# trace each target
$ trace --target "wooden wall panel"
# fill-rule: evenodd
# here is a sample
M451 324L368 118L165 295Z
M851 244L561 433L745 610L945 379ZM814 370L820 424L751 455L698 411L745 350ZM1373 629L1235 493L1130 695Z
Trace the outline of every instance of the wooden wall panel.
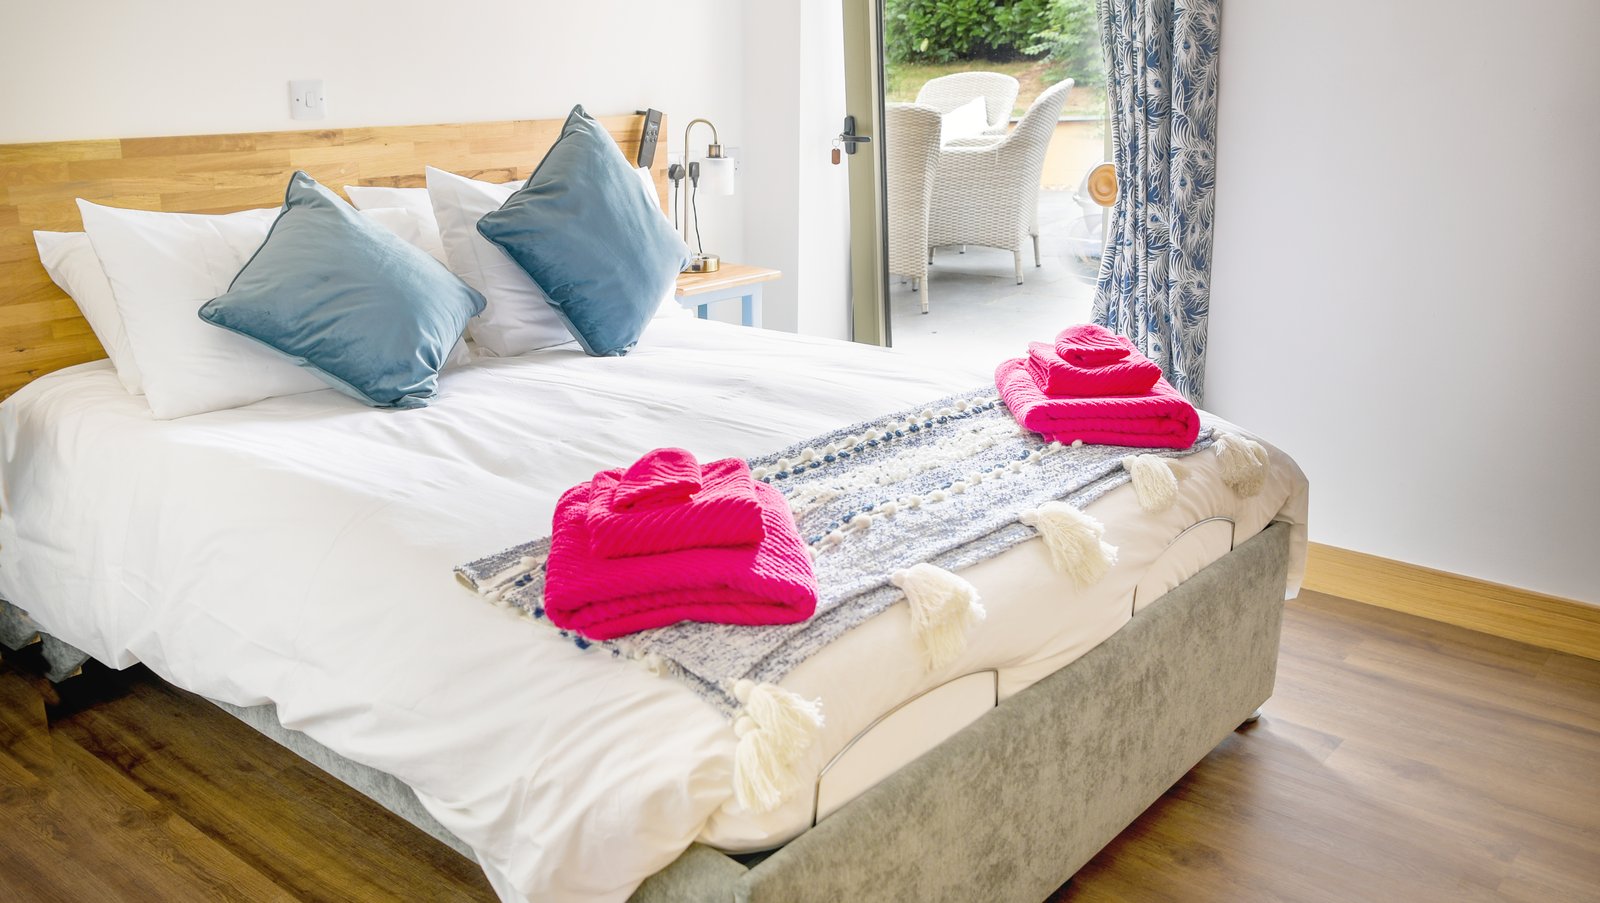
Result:
M528 176L558 136L564 120L516 120L494 122L58 142L0 146L0 398L45 372L106 356L73 302L50 281L38 260L31 232L82 230L75 198L116 206L172 212L221 213L280 204L290 172L301 168L336 192L347 184L421 188L426 165L498 183ZM600 117L630 161L636 158L643 125L642 115ZM666 204L666 142L659 143L651 168L664 209Z

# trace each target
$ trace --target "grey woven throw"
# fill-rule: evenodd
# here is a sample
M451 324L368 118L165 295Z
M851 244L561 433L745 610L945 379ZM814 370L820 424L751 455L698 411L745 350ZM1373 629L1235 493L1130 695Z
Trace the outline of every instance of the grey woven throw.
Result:
M728 688L739 678L775 683L835 639L904 598L888 580L892 572L924 561L954 572L994 557L1038 534L1016 518L1054 499L1082 508L1130 479L1121 462L1125 456L1151 450L1099 445L1061 446L1018 426L991 386L832 432L749 462L755 476L780 490L789 502L802 535L814 550L819 596L815 616L800 624L755 627L687 622L596 643L562 630L580 648L596 647L670 671L730 718L739 707ZM501 588L500 601L549 626L541 603L548 536L457 567L458 577L481 592ZM1158 452L1165 457L1184 456L1211 446L1212 430L1207 426L1190 450Z

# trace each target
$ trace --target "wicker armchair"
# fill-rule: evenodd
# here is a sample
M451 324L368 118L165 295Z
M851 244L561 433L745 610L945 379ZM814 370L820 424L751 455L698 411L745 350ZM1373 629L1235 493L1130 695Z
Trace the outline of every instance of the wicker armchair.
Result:
M890 274L910 278L913 292L921 290L921 312L928 313L929 302L927 282L929 209L941 144L941 113L933 107L915 104L890 104L885 109L886 196L888 227L888 270Z
M930 263L932 246L975 245L1012 250L1017 284L1023 283L1022 251L1026 238L1032 238L1035 266L1040 265L1037 207L1039 186L1045 155L1073 81L1066 80L1046 90L1036 99L1014 129L1005 137L974 146L946 146L941 151L929 217Z
M988 124L986 134L1000 135L1005 132L1019 92L1018 80L1002 73L984 72L964 72L939 77L926 82L919 91L915 103L935 108L942 113L947 113L981 96L984 100Z

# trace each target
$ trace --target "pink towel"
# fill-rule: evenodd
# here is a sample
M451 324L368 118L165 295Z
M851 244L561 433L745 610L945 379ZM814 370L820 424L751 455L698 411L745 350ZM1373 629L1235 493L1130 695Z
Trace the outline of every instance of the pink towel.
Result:
M587 481L567 491L557 503L546 570L544 608L552 624L601 641L686 620L745 625L787 624L804 620L814 614L817 598L816 582L808 550L798 534L790 509L780 493L762 482L753 485L764 519L765 537L758 545L739 548L698 548L640 557L605 559L592 554L587 519L593 488Z
M686 549L756 545L766 536L763 513L747 463L739 459L723 459L701 467L689 453L680 449L668 449L669 457L654 451L626 471L610 470L595 475L586 514L592 554L606 559L650 555ZM646 461L669 462L654 479L634 475ZM632 499L632 508L624 509L621 499Z
M1043 343L1029 343L1026 365L1035 382L1045 394L1052 396L1102 396L1133 395L1148 392L1162 375L1160 367L1136 351L1131 343L1119 336L1127 345L1128 355L1123 360L1092 367L1080 366L1065 359L1059 352L1059 347Z
M1079 367L1097 367L1123 360L1135 348L1127 339L1096 324L1079 324L1065 328L1056 338L1056 348L1062 360Z
M681 448L659 448L647 453L621 473L611 501L612 510L626 512L681 503L703 488L701 468L693 454Z
M1070 442L1080 439L1087 443L1140 447L1189 448L1198 436L1200 424L1196 410L1165 379L1159 379L1149 392L1139 395L1104 397L1047 397L1036 383L1021 358L1003 361L996 370L996 385L1006 406L1020 424L1052 441Z

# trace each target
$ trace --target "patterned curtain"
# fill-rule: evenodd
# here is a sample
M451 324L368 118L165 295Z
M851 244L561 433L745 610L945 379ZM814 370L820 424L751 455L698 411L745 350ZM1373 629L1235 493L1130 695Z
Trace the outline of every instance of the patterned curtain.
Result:
M1109 224L1109 245L1100 265L1093 320L1131 338L1146 355L1161 365L1168 380L1197 405L1203 395L1214 201L1219 25L1219 0L1100 0L1101 29L1107 63L1115 164L1120 190Z

